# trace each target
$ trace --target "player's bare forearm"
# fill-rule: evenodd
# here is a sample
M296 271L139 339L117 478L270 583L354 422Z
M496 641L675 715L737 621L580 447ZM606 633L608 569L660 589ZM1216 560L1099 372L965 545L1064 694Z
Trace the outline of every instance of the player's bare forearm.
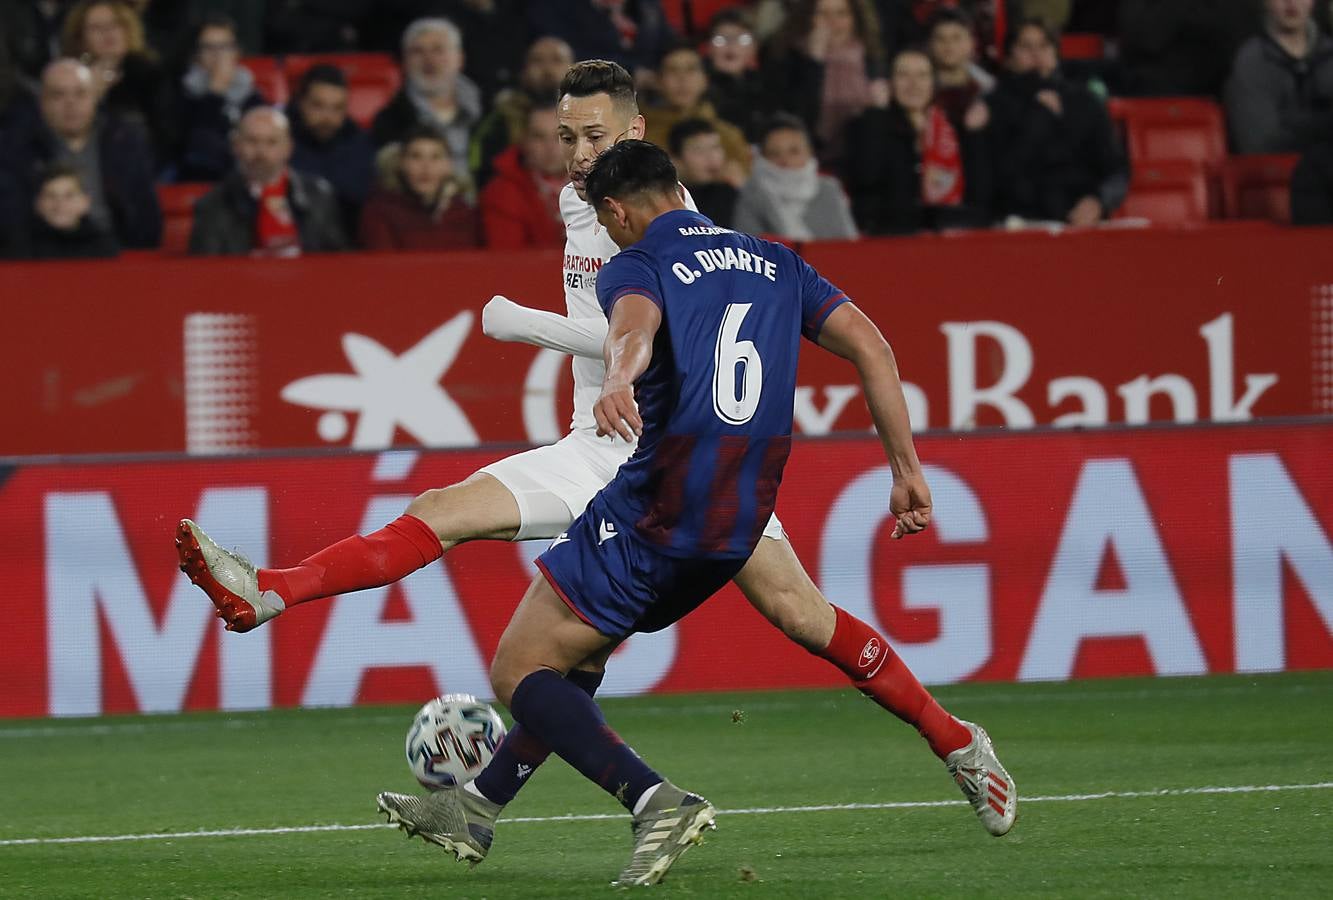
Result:
M617 434L630 442L642 434L642 423L634 397L634 384L651 362L654 338L661 323L661 313L656 304L641 295L628 295L617 301L612 311L604 348L606 374L601 395L594 406L594 414L600 435Z
M889 508L897 518L893 538L918 532L927 527L931 512L931 499L914 446L908 412L894 353L875 325L849 302L840 307L829 317L820 333L819 344L853 363L858 370L868 406L885 450L894 479Z
M895 479L920 472L920 462L915 450L911 432L910 420L894 355L890 345L885 342L879 347L866 348L865 353L852 360L860 374L868 406Z
M913 445L909 417L893 350L873 322L850 302L835 310L824 324L819 336L819 345L855 364L862 381L867 402L895 478L920 471L920 464Z

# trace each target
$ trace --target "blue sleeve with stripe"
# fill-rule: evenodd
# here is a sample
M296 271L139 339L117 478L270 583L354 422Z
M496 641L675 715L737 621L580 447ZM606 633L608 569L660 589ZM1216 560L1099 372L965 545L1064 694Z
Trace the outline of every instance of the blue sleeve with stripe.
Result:
M663 307L662 294L657 269L647 254L632 248L619 253L603 266L597 278L597 296L599 304L609 320L615 303L622 297L631 294L637 294L647 297L659 307Z
M802 335L812 342L817 341L822 326L829 316L837 307L850 300L846 294L822 276L811 266L793 252L789 251L795 259L801 292L802 316Z

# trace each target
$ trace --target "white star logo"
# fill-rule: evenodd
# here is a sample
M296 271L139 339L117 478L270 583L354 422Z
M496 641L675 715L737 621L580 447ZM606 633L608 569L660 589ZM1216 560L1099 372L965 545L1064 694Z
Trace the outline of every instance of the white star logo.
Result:
M328 411L317 423L320 436L330 442L343 440L349 427L344 413L358 414L350 446L357 449L382 449L391 446L396 428L401 428L426 446L472 446L480 441L463 411L441 386L440 381L456 358L471 328L473 313L465 310L430 333L398 357L374 339L354 333L344 334L342 342L344 352L356 374L320 374L299 379L283 387L281 397L289 403Z

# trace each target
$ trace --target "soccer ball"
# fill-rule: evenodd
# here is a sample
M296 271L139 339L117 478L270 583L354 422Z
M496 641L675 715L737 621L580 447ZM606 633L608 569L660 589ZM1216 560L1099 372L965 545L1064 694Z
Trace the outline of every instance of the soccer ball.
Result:
M415 777L424 786L432 790L465 783L476 777L490 760L506 733L504 722L490 705L466 694L449 694L435 698L424 705L416 715L406 737L406 757Z

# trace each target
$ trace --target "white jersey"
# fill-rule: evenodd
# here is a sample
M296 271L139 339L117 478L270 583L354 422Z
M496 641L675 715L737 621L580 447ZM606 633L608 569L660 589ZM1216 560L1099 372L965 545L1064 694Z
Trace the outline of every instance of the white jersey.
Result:
M596 296L596 280L599 269L620 250L608 233L599 224L593 207L578 196L571 182L564 187L560 196L560 211L567 231L563 267L564 290L567 306L567 316L572 319L588 319L604 315ZM595 431L596 425L592 408L600 394L605 372L603 361L575 356L572 365L574 388L574 412L571 426L573 430ZM697 207L688 191L682 186L685 203L690 210L697 211Z

